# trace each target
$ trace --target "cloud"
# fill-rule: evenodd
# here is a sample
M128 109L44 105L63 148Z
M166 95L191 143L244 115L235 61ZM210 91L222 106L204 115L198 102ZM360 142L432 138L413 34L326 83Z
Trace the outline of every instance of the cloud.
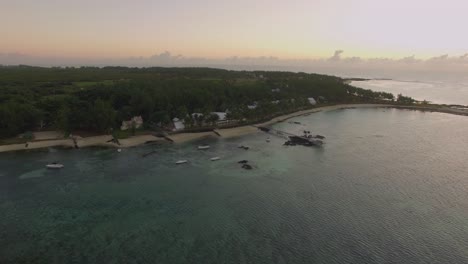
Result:
M363 59L359 57L351 57L349 58L342 59L346 62L351 63L359 63L363 61Z
M468 71L468 53L456 56L445 54L433 57L426 60L418 59L413 55L399 59L392 59L383 57L377 58L343 57L344 50L336 50L331 57L323 59L284 59L273 56L248 57L234 56L215 59L199 57L189 57L181 55L172 55L169 50L146 57L132 57L120 59L92 59L57 57L40 57L17 53L0 53L0 65L14 65L23 64L37 66L120 66L143 67L163 66L170 67L210 67L237 70L268 70L313 72L350 77L356 76L365 77L383 77L394 78L393 73L422 72L459 72L464 73Z
M443 54L445 55L436 56L438 57L433 57L429 59L428 58L428 62L446 61L449 57L449 55L447 54Z
M336 50L333 56L328 59L330 61L337 61L341 60L341 54L345 51L341 50Z
M409 63L416 63L421 61L417 59L416 60L415 55L413 55L411 56L405 57L397 61L400 61L398 62Z

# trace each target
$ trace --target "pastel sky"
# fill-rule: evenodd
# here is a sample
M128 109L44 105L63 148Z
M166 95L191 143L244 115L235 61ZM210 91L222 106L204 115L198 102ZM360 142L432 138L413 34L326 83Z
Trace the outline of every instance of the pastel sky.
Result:
M235 56L273 56L289 59L311 59L328 57L336 50L345 50L347 55L365 58L398 58L413 55L423 59L443 54L462 55L468 52L468 35L465 30L468 23L468 0L299 0L240 0L232 1L210 0L173 0L169 1L147 0L0 0L0 53L15 53L47 57L100 58L124 58L136 56L146 57L169 50L172 54L213 59Z

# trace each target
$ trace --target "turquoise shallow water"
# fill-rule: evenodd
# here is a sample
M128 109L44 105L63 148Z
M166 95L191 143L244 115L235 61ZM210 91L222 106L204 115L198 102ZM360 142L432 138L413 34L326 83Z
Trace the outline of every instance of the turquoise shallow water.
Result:
M298 133L305 129L328 137L323 148L284 147L282 139L271 137L272 141L267 143L265 133L233 139L213 139L181 145L148 146L122 150L122 154L110 149L53 150L24 153L0 154L0 263L468 263L468 118L444 114L400 110L354 109L323 112L293 119L303 124L279 123L276 128ZM61 171L47 171L43 165L58 160L67 166ZM237 161L248 158L255 167L252 171L242 170ZM205 142L212 146L210 150L198 151L195 146ZM175 166L174 161L187 158L190 164ZM157 154L144 158L140 155L155 149ZM240 143L251 147L248 151L236 148ZM208 161L212 156L221 156L222 160L215 162Z

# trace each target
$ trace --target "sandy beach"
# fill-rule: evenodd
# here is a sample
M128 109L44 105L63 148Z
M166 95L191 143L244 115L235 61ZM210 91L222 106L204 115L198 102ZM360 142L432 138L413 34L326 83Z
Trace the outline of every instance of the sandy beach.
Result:
M254 125L250 125L224 129L217 129L215 130L220 136L213 132L187 133L178 133L167 136L175 143L182 143L209 137L218 137L227 138L236 137L259 132L257 127L262 126L270 126L276 123L281 122L294 117L310 114L323 111L329 111L350 108L377 108L381 107L390 108L410 109L415 110L440 112L445 113L461 115L468 115L467 111L444 107L440 108L413 106L404 106L380 104L343 104L339 105L325 106L296 112L289 114L276 117L266 122ZM79 148L96 146L122 148L133 147L153 142L168 142L163 138L159 138L152 135L141 135L119 140L120 145L109 141L113 140L111 135L104 135L100 136L86 137L84 138L76 137L77 144ZM22 144L0 145L0 152L4 152L55 147L61 147L74 148L74 143L72 139L56 138L60 135L55 132L40 132L43 134L38 134L42 140L29 142L26 148L26 144ZM51 140L55 136L57 137Z

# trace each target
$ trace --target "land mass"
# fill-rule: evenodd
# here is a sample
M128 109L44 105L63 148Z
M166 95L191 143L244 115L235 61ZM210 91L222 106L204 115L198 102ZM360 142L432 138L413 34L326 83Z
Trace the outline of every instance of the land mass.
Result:
M74 147L78 148L92 146L128 147L151 142L162 142L166 140L181 142L206 136L216 135L227 137L255 131L254 124L270 124L296 115L329 109L342 108L348 105L389 105L408 108L419 107L414 99L405 96L359 88L350 85L347 79L326 75L286 72L248 71L234 71L206 68L168 68L84 67L48 68L24 66L4 67L0 69L0 151L41 148L55 146ZM464 115L464 110L447 109L425 103L423 107ZM54 136L47 135L44 131L56 131Z

